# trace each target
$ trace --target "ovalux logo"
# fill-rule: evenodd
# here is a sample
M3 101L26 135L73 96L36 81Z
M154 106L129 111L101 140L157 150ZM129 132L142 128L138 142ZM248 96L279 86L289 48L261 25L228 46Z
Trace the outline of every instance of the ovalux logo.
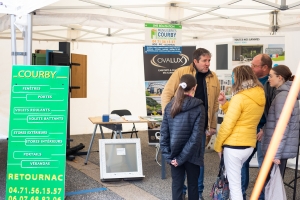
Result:
M188 56L184 54L179 54L180 57L167 58L165 57L157 57L160 55L156 55L150 60L151 64L157 67L163 68L167 68L164 66L163 66L164 64L173 63L171 64L177 63L181 65L179 66L183 66L186 65L186 64L189 60Z

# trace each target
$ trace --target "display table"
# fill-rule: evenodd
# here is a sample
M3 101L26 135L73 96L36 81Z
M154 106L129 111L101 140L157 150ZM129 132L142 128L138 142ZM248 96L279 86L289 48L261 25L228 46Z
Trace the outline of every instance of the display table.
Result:
M141 118L140 119L140 120L130 121L124 119L126 118L120 117L120 120L116 121L103 122L102 120L102 116L97 116L99 117L90 117L88 118L95 126L90 143L87 154L85 162L86 165L89 157L90 151L92 147L93 141L96 133L97 127L98 125L100 128L100 132L103 140L104 138L105 140L102 127L108 128L109 129L113 131L114 135L114 137L112 138L116 139L118 134L122 139L122 124L125 123L146 123L149 121Z

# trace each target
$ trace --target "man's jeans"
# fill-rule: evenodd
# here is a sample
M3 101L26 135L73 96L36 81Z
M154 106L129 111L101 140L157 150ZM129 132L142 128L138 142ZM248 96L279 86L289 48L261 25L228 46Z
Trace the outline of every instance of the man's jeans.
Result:
M261 142L257 142L256 147L253 151L253 152L243 165L241 173L242 174L241 178L242 184L242 191L244 200L246 200L246 191L248 187L249 181L249 164L254 154L257 152L257 157L259 169L261 167L264 157L262 152L261 149ZM260 195L259 200L263 200L264 199L264 195L263 190Z
M198 180L198 186L199 198L203 196L202 195L204 188L204 165L202 166L200 166L200 174ZM204 160L205 147L206 139L206 134L203 134L202 142L201 147L202 145L202 151L201 151L203 158L203 162ZM183 187L183 193L186 194L187 187L185 184Z

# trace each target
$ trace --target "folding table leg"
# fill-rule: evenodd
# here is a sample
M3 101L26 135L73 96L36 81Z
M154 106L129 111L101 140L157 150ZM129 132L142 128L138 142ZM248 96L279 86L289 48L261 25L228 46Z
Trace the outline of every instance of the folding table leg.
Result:
M119 130L116 132L120 135L120 139L122 139L123 138L122 133L123 132Z
M93 142L95 134L96 134L96 131L98 124L96 124L94 130L90 143L86 158L85 163L84 162L85 166L87 164L90 152L90 151L92 147ZM101 126L99 125L101 130L102 130Z
M102 127L103 126L99 125L101 133L102 139L106 139L104 137L103 129L102 131Z

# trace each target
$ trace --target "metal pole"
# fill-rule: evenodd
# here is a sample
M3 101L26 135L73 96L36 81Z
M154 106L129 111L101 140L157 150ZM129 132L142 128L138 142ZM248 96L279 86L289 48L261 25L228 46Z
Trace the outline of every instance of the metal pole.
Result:
M26 28L25 28L22 33L23 41L23 64L26 65L27 65L27 57L26 53L27 47L27 38L26 40L27 36L27 32Z
M15 21L15 15L11 15L11 44L12 60L12 65L16 65L17 64L16 53L16 31L14 23Z
M281 0L280 10L288 10L289 8L290 7L286 5L286 0Z
M112 65L113 49L114 45L112 44L111 44L110 54L109 67L109 76L108 87L109 89L108 94L108 98L107 109L108 107L107 113L111 113L112 109L111 110L111 105L110 101L111 103L112 89L111 91L112 80L111 75L112 77Z
M28 14L27 15L27 31L26 44L27 42L26 51L27 60L26 64L28 65L31 65L32 61L32 14L30 13Z

